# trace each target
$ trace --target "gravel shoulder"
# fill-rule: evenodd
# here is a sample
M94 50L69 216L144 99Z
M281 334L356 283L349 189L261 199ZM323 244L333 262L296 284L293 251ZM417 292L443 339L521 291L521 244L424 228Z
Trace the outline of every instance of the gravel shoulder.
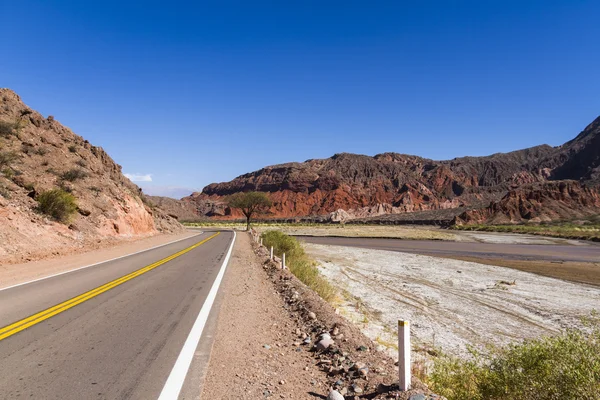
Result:
M252 242L248 234L239 234L221 293L223 297L217 323L211 355L204 381L202 399L265 399L269 398L310 399L325 399L333 386L350 399L362 398L375 399L417 399L432 400L441 398L431 393L417 379L413 379L413 389L407 392L398 392L397 387L398 374L393 358L375 350L372 342L354 325L342 317L335 309L297 279L287 270L281 270L276 262L268 261L267 250ZM329 336L330 344L323 351L317 344L324 334Z
M236 242L222 291L223 297L214 338L214 342L204 383L202 399L261 399L270 397L296 399L316 399L310 392L326 393L324 376L314 365L312 358L306 351L299 352L291 345L297 339L293 333L297 326L284 310L282 300L273 287L252 248L249 235L240 233Z
M198 234L200 232L190 230L183 233L175 234L162 234L129 241L120 241L108 247L104 247L81 253L16 264L2 264L0 261L0 289L6 287L60 273L84 266L101 262L124 256L175 241L187 238Z

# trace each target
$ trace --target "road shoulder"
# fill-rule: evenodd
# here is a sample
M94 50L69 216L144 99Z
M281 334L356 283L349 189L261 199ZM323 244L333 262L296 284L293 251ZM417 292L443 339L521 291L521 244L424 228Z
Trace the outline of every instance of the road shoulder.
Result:
M25 263L4 265L0 264L0 289L65 272L84 266L103 262L146 250L197 235L200 231L188 231L178 234L161 234L132 241L122 242L109 247L105 247L82 253L74 254Z

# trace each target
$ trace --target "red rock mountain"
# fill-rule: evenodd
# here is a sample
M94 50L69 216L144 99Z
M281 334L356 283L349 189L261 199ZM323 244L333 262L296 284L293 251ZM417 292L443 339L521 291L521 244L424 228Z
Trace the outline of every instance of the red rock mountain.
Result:
M229 182L209 184L201 191L181 200L189 204L194 204L198 215L229 218L239 216L227 208L223 201L225 197L237 192L257 190L269 193L274 202L268 216L278 218L293 218L311 216L323 216L343 209L347 218L366 217L370 215L393 214L399 215L430 210L454 210L454 216L465 210L489 210L473 216L470 220L490 218L497 213L507 216L507 221L517 222L534 218L543 219L569 218L571 206L585 214L598 213L597 197L600 180L600 117L570 142L558 147L544 145L508 153L500 153L485 157L466 157L445 161L436 161L414 156L392 153L379 154L374 157L342 153L329 158L269 166L257 171L242 175ZM509 204L536 200L538 204L530 207ZM531 208L542 208L537 211L527 212ZM545 209L554 210L544 216Z
M183 231L182 226L158 208L150 206L139 188L122 175L121 169L102 148L93 145L59 123L51 116L46 117L28 108L14 92L8 89L0 89L0 264L39 258L53 253L74 251L83 248L96 247L101 243L151 235L161 232L172 232ZM40 193L59 188L75 196L78 212L66 223L60 223L38 211L38 198Z

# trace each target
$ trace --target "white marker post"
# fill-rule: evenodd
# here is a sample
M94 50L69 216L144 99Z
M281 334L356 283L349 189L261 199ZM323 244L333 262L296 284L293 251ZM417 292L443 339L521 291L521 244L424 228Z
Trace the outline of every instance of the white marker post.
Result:
M283 253L282 256L282 269L285 269L286 268L285 263L285 253Z
M409 321L404 321L398 320L398 341L399 357L398 361L399 371L399 386L400 390L405 391L409 390L411 385L411 355L410 332L410 325Z
M270 251L270 260L273 260L273 246L271 246Z
M261 236L260 241L260 245L262 248L263 244L263 239Z

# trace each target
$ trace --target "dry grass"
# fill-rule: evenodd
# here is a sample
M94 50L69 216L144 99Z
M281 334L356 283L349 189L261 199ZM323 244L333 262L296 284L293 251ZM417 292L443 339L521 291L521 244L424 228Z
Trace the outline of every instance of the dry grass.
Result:
M280 257L284 252L286 255L286 264L292 273L301 281L317 293L322 298L326 301L331 302L335 301L337 294L336 290L320 273L317 268L317 263L306 255L300 243L294 238L277 231L267 231L261 235L264 245L268 247L273 246L274 253Z
M505 225L471 225L457 226L452 229L458 230L475 231L494 232L513 233L537 235L571 239L600 241L600 226L599 217L597 217L579 224L570 222L549 224Z
M294 235L328 237L351 237L374 238L391 238L421 240L456 240L456 236L453 232L442 231L441 229L410 226L390 226L368 225L328 225L298 226L289 224L277 228L288 235ZM256 227L260 230L264 227Z

